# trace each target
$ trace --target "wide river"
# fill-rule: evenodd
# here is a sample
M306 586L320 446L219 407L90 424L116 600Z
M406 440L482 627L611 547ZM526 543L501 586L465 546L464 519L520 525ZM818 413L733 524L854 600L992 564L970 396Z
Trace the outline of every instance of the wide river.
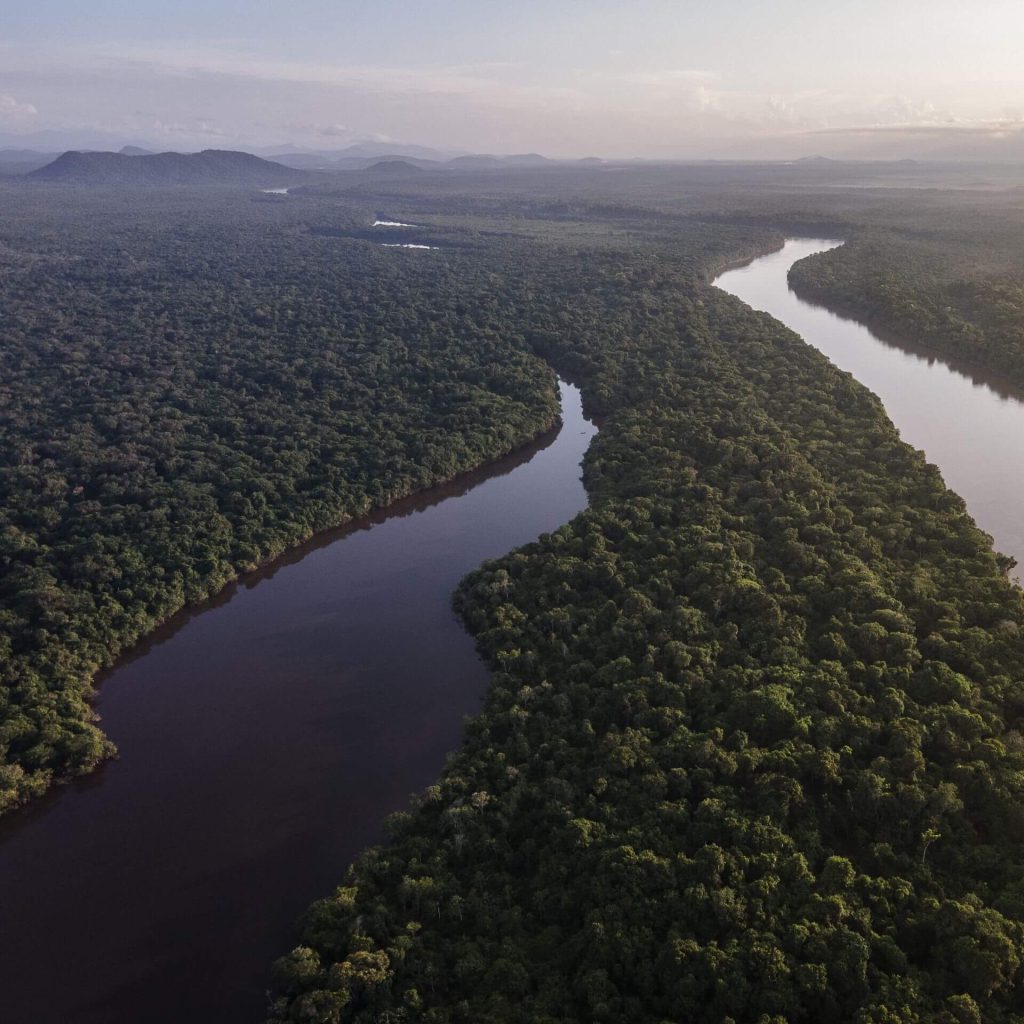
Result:
M766 311L783 322L879 396L905 442L923 450L929 460L939 466L947 485L962 496L977 523L994 537L996 549L1024 563L1024 394L1005 382L972 368L948 365L938 357L881 339L867 328L800 299L788 289L787 272L795 261L842 244L837 241L801 238L788 240L783 249L720 276L714 283L756 309Z
M342 882L347 864L364 848L382 838L382 819L439 776L446 753L460 746L464 716L478 710L490 676L451 608L452 592L464 573L566 523L587 505L578 465L596 429L582 414L579 390L562 383L562 427L525 451L297 551L166 627L102 680L98 710L122 756L4 822L0 838L0 1022L13 1024L258 1024L265 1016L269 964L297 940L296 921L307 905Z
M596 429L583 418L577 389L562 384L562 431L501 464L310 545L174 622L110 674L101 687L99 712L122 757L7 821L0 832L0 1018L7 1024L248 1024L262 1020L268 963L296 941L295 920L307 904L339 883L349 860L380 837L383 817L437 777L447 753L461 743L463 715L477 709L489 676L451 610L451 592L465 572L567 521L587 504L577 465ZM780 319L878 394L907 441L924 449L1002 550L1024 562L1024 408L1019 395L879 340L865 328L797 299L787 288L787 271L795 260L839 243L801 238L715 281L718 286Z

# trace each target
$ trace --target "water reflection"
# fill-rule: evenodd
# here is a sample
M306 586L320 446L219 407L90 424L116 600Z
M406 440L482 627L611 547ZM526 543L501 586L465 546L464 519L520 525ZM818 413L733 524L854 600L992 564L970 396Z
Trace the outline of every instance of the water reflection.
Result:
M842 244L828 239L789 239L781 250L721 275L714 284L782 321L879 396L904 440L922 450L940 468L948 486L963 496L977 523L993 536L997 548L1024 563L1024 483L1020 468L1024 461L1024 394L1004 380L962 363L950 363L914 345L903 344L892 336L884 338L863 325L799 298L788 288L788 270L797 260Z
M447 753L461 743L463 716L477 709L489 676L451 608L451 592L465 572L567 522L587 504L578 464L596 428L583 417L578 389L562 383L563 428L493 468L399 504L390 516L374 516L312 543L245 579L207 606L181 617L108 675L98 707L122 756L91 778L64 788L0 828L0 983L4 993L3 1020L16 1024L182 1024L230 1024L262 1020L268 964L295 942L295 920L308 904L340 883L351 857L380 838L382 819L437 776Z

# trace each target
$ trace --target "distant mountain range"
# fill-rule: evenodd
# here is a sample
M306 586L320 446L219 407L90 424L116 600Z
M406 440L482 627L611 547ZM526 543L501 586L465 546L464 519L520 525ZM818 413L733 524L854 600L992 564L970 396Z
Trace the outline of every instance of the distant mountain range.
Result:
M913 159L924 161L978 163L1024 163L1024 126L1016 120L985 130L936 125L870 127L722 140L709 152L710 143L701 143L689 155L628 158L616 158L614 163L688 163L708 160L784 162L815 154L838 162ZM468 170L505 169L510 167L577 166L596 165L596 160L551 160L535 153L506 156L475 153L465 149L370 139L345 143L339 138L324 137L319 144L252 145L226 135L220 145L239 147L264 159L298 169L316 171L365 170L381 160L403 160L427 169L451 166ZM24 174L68 149L83 152L120 152L136 156L158 154L174 143L173 137L86 129L52 129L30 132L0 131L0 175ZM185 148L196 139L177 143Z
M30 172L28 178L39 181L86 185L148 186L225 184L270 187L299 184L308 177L304 172L243 152L220 150L206 150L191 155L171 152L157 154L139 153L137 147L126 147L121 153L68 151L44 166Z
M397 162L425 170L437 169L478 170L555 166L560 163L599 164L604 162L591 157L586 161L555 161L535 153L501 156L486 154L465 154L452 157L441 152L424 147L364 143L352 146L335 153L282 152L274 155L275 160L286 165L302 169L323 171L385 169L384 165Z
M61 154L22 148L0 149L0 180L11 182L18 180L61 183L69 185L127 187L228 185L269 189L330 182L333 176L349 174L383 178L417 175L429 171L436 175L475 174L553 169L599 169L613 166L607 161L592 157L573 160L554 160L535 153L507 155L477 154L449 155L423 147L365 143L335 152L281 152L272 160L246 152L208 149L198 153L152 152L136 144L125 145L118 151L70 150ZM822 173L857 164L816 154L785 162L813 173ZM996 161L976 166L979 174L1000 174ZM882 161L896 168L914 168L914 159ZM635 160L618 166L641 166L660 162ZM1018 140L1008 140L1006 154ZM730 160L709 162L729 164Z
M266 187L302 184L320 174L348 171L392 176L429 170L441 172L474 172L505 169L600 165L604 162L596 159L558 162L534 153L507 156L465 155L447 159L392 153L369 154L383 146L356 145L332 157L315 153L282 153L273 161L242 151L210 150L189 154L172 152L154 153L136 145L126 145L118 152L70 150L56 157L28 150L0 151L0 174L27 176L30 180L85 185L150 186L224 184ZM399 150L412 149L419 153L432 152L422 147L393 147Z

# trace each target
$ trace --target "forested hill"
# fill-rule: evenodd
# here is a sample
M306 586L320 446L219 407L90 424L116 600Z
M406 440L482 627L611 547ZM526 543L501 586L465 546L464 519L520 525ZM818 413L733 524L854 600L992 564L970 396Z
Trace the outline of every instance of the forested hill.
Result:
M414 175L423 173L423 169L408 161L402 160L383 160L372 164L367 170L367 172L390 175L403 175L410 174Z
M198 153L186 154L171 152L147 155L127 155L122 153L67 151L50 163L32 172L28 177L32 180L82 185L154 186L165 185L206 185L215 184L269 187L300 183L309 177L308 172L298 171L244 152L220 150L206 150Z

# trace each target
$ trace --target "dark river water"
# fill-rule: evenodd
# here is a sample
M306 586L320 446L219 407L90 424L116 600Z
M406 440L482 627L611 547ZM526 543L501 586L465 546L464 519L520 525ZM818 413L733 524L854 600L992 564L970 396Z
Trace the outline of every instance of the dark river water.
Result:
M976 522L994 538L997 549L1024 564L1024 393L976 369L948 365L934 356L881 339L865 327L802 300L787 288L787 269L800 258L841 245L835 240L790 238L783 249L720 276L714 284L754 307L774 315L879 396L905 441L923 450L930 461L938 465L948 486L963 497Z
M578 389L562 383L563 428L507 460L309 545L232 587L215 601L172 622L107 676L100 691L99 712L121 755L88 779L61 788L0 828L0 1022L12 1024L249 1024L263 1020L269 963L296 943L296 920L308 904L342 882L347 865L361 849L382 838L382 819L438 777L446 754L461 744L464 716L478 710L490 676L450 607L458 579L478 565L559 527L587 505L578 464L596 428L583 418Z

